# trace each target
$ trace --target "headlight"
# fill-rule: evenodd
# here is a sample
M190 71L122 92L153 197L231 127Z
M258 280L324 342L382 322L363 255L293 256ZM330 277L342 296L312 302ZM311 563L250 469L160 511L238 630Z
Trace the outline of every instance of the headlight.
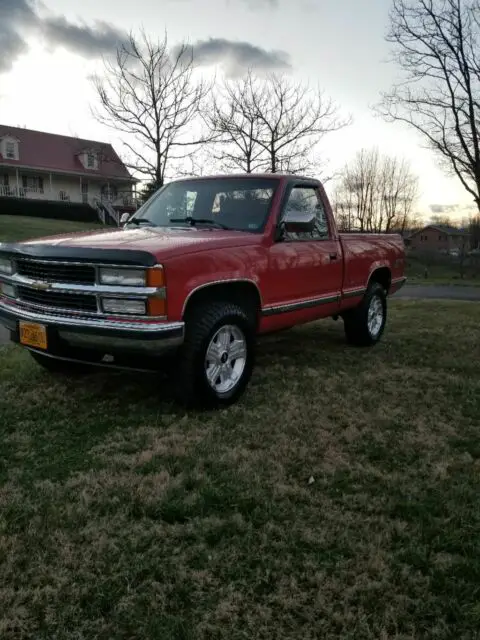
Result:
M14 288L12 285L5 283L0 283L0 292L3 296L11 298L15 298L16 297Z
M108 298L103 298L102 300L103 310L105 313L135 315L146 315L146 302L143 300L128 299Z
M104 285L127 286L134 286L143 287L146 283L146 271L141 269L108 268L99 268L99 283Z
M6 274L7 275L11 275L13 272L13 267L12 263L10 259L2 258L0 258L0 273Z

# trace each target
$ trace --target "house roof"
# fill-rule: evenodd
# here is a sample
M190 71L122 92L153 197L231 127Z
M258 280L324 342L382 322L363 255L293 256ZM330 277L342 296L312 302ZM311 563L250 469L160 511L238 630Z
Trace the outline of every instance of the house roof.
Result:
M409 237L412 238L418 234L423 232L428 229L432 229L444 234L458 236L464 236L469 235L469 231L466 229L461 229L449 225L435 224L430 224L412 233Z
M3 157L0 150L0 167L5 166L38 169L55 172L61 172L110 178L133 180L126 167L110 144L26 129L0 125L0 139L9 136L16 139L19 143L19 160L8 159ZM79 157L82 152L95 150L98 154L98 169L88 169L83 166Z

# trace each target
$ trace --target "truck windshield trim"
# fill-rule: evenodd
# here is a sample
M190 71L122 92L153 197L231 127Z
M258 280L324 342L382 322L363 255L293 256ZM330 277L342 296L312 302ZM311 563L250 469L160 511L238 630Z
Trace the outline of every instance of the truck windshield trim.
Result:
M277 178L254 177L234 178L225 177L217 179L196 179L173 182L164 186L138 210L127 224L142 224L160 227L178 228L179 225L193 227L203 225L222 230L239 231L262 234L271 211L272 202L280 182Z

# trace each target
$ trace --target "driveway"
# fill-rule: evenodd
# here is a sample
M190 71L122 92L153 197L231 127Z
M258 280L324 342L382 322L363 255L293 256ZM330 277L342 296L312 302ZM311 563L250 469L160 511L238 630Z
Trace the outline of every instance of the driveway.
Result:
M409 285L407 284L398 292L394 296L395 298L412 299L443 299L469 301L480 301L480 287L450 286L438 286Z

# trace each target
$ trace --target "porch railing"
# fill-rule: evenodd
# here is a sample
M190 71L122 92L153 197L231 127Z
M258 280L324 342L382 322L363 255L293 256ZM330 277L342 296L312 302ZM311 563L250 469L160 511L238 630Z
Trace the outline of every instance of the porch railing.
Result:
M97 202L101 202L108 206L110 205L113 209L119 207L130 207L137 209L141 204L138 198L129 193L120 193L115 196L111 195L100 195L96 196L83 192L76 193L63 190L51 191L47 188L42 189L38 187L19 187L7 185L0 185L0 197L6 197L47 200L64 202L83 203L95 207Z

